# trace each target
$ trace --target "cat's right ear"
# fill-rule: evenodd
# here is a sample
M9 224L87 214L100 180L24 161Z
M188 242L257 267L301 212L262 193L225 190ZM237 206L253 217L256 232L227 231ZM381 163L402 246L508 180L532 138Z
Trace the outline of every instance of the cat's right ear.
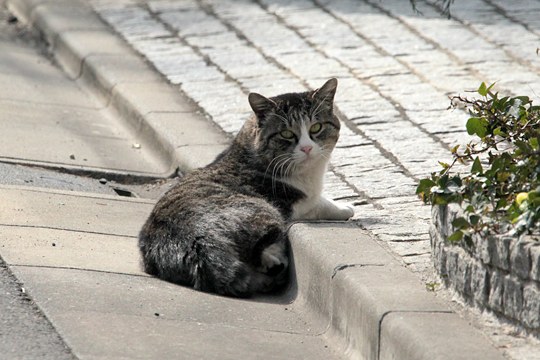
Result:
M248 100L252 109L255 113L258 119L261 120L265 118L265 114L275 109L277 105L275 102L257 93L249 93Z

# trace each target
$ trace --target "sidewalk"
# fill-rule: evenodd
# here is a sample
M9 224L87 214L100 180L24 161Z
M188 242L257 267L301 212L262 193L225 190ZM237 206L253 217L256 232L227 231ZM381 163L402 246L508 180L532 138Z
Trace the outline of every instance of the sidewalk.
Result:
M430 211L413 195L417 180L438 168L437 160L448 160L449 149L456 141L465 142L466 113L445 111L449 103L447 95L477 88L479 83L498 81L499 91L530 94L538 79L538 61L535 54L539 33L533 11L503 10L504 2L473 1L453 6L454 21L443 20L431 5L420 4L424 17L412 16L408 1L335 1L327 3L306 1L285 2L249 1L90 1L96 12L156 69L161 78L80 1L8 1L15 10L43 32L56 58L71 78L92 88L124 118L140 139L157 145L153 151L174 162L182 173L210 161L227 143L249 114L246 96L251 90L268 95L317 87L332 75L339 78L337 106L344 125L327 180L327 196L356 204L355 223L294 225L291 235L297 278L296 287L289 290L286 303L277 304L271 315L260 319L259 301L245 302L247 317L255 319L261 328L254 332L255 348L269 346L280 359L278 343L284 345L291 337L279 335L282 323L293 324L290 332L313 353L301 355L306 358L329 358L344 350L348 356L363 358L498 358L502 354L479 332L458 316L444 300L427 292L422 281L431 278L428 229ZM176 314L205 303L208 309L227 309L232 300L198 294L186 305L184 295L190 291L141 275L134 251L135 232L152 205L144 201L125 201L116 209L117 200L89 195L70 195L2 186L2 198L32 198L45 194L55 204L76 200L76 213L94 219L114 219L113 223L86 221L92 225L56 224L63 217L41 218L55 207L29 205L20 207L30 216L27 223L10 222L8 234L30 241L5 243L0 253L17 277L29 285L30 294L79 357L117 357L125 351L162 351L145 355L173 357L183 348L176 335L178 318L162 327L153 320L167 319L170 304L153 303L148 286L174 302ZM224 315L222 310L201 321L185 318L189 334L207 347L212 341L201 338L202 334L219 337L222 349L233 334L224 336L242 315L236 314L215 324L210 320ZM43 237L70 243L69 233L83 234L85 240L67 257L52 255L49 242L37 246L39 251L22 251L36 235L26 227L43 229ZM119 236L113 256L94 245L110 246L111 241L101 237ZM313 329L304 329L299 319L315 317ZM104 303L83 302L98 291ZM505 27L505 37L496 36L492 23ZM89 200L107 205L84 207L78 203ZM8 216L16 209L15 202L2 208ZM515 356L522 348L504 350L506 355ZM111 342L110 335L126 333L124 337ZM108 346L98 350L88 339ZM285 310L299 317L277 315ZM114 290L129 287L129 295ZM325 342L333 345L333 350L319 346ZM164 306L155 311L149 304ZM488 10L490 23L483 22ZM107 323L106 331L95 332ZM220 126L213 126L203 115ZM192 101L179 100L184 95Z
M23 188L0 186L1 205L0 214L8 214L16 209L20 215L10 221L3 216L0 231L3 235L1 254L13 273L26 289L76 356L83 359L237 359L239 355L245 358L281 359L283 355L297 359L339 359L322 338L324 327L310 326L302 312L295 304L287 304L282 298L262 297L254 301L244 301L201 293L152 278L141 271L136 237L140 226L151 210L154 201L122 199L118 197L70 192L61 192L36 188Z

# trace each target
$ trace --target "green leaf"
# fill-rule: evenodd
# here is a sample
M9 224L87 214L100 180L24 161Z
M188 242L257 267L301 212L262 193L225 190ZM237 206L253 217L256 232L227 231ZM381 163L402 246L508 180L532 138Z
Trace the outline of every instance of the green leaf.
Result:
M471 173L476 174L482 174L483 172L483 168L480 161L479 157L476 157L471 168Z
M462 239L464 234L461 230L457 230L457 231L450 235L447 240L452 243L458 242Z
M526 96L518 96L516 97L514 98L516 99L518 99L522 102L520 103L524 105L530 102L530 98Z
M486 97L488 93L488 89L485 83L486 82L482 82L480 86L477 91L480 95Z
M503 131L501 127L498 127L493 130L493 133L495 136L506 137L509 135Z
M514 143L522 152L523 153L527 154L533 152L533 148L527 142L519 140L516 140Z
M421 179L418 185L416 190L416 194L424 194L429 193L432 187L436 185L436 183L430 179L426 179Z
M496 173L496 178L499 183L504 183L511 175L511 173L509 172L500 172Z
M470 223L464 218L463 217L459 217L455 219L452 222L453 227L457 229L466 229L470 227Z
M502 198L497 201L495 208L495 210L498 210L504 208L508 205L508 203L506 199Z
M487 120L483 118L472 117L467 121L466 126L467 131L469 135L473 135L475 134L481 138L485 137L487 133L487 129L489 124Z
M480 216L476 215L470 215L469 218L470 224L474 226L475 226L479 223L480 219Z
M533 190L528 192L528 199L531 200L537 199L540 198L540 192L537 190Z
M447 170L450 166L449 164L444 162L438 161L439 165L445 170Z
M449 179L449 184L452 184L458 187L461 187L463 183L463 182L460 176L458 175L456 175Z
M540 138L540 136L538 137L534 137L530 139L530 145L536 150L540 149L539 148Z
M458 98L464 105L470 114L466 124L467 132L477 138L459 147L451 145L452 163L439 162L442 168L433 173L431 179L419 182L417 189L424 201L439 204L459 203L466 209L463 217L453 220L454 232L447 238L451 242L459 242L461 247L472 243L472 236L477 232L502 233L512 230L514 234L537 232L540 228L540 133L540 106L533 104L531 98L524 96L508 97L493 90L494 84L481 83L478 89L477 99ZM518 193L529 192L528 200L518 205L514 199ZM467 165L469 172L454 174L462 170L461 166L449 173L455 163Z
M504 111L509 105L508 106L508 101L509 97L504 97L502 98L497 100L492 103L491 109L494 109L500 111Z

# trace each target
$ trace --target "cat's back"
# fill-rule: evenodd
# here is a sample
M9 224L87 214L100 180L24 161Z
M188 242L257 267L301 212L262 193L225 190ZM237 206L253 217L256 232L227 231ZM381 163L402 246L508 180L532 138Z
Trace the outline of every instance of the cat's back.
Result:
M187 174L172 188L159 199L144 228L163 223L175 224L199 222L201 218L205 218L214 213L223 217L227 216L226 211L234 211L236 207L242 207L246 202L259 204L259 206L271 206L258 187L265 188L264 177L256 171L238 162L236 158L227 155L204 168L197 169Z
M183 213L187 215L200 211L205 208L208 209L208 204L216 201L216 198L231 197L234 192L222 178L219 172L206 168L197 169L181 178L178 183L164 194L158 201L151 215L152 218L158 218L162 221L172 221Z

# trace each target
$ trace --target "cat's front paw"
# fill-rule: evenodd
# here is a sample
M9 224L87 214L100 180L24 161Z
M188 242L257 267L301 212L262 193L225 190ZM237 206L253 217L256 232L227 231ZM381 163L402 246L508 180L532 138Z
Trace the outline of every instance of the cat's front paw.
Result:
M321 198L320 200L316 218L320 220L327 220L344 221L350 219L354 214L354 209L352 205L340 203L334 201L326 198Z
M336 215L337 219L335 220L347 220L354 216L354 208L352 205L348 204L341 204L337 203L336 206Z

